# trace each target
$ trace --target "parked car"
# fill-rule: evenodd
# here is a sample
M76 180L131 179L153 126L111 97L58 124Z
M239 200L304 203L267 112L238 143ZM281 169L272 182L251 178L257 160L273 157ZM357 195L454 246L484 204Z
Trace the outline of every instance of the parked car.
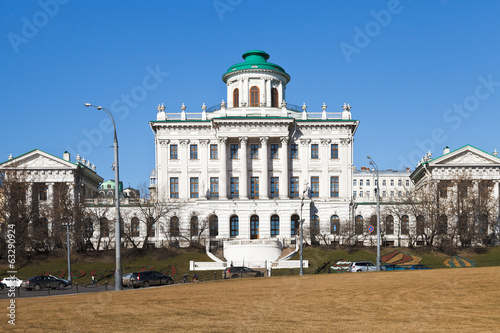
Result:
M247 267L239 266L241 267L229 267L225 269L224 274L224 278L226 279L230 278L249 277L263 277L265 273L258 271L257 271Z
M430 269L433 269L431 268L421 264L416 264L418 265L413 265L407 268L407 269L412 270Z
M394 264L385 264L387 265L383 265L382 268L383 271L402 270L406 270L408 268Z
M128 287L132 285L131 283L131 279L136 278L138 273L127 273L122 276L122 286L124 287Z
M43 275L39 275L30 278L26 280L21 284L21 288L23 288L27 290L31 290L38 291L41 289L46 288L57 289L61 290L69 286L71 286L71 282L65 279L58 278L54 276L49 275L47 276Z
M10 277L5 277L1 282L4 286L9 288L12 287L20 287L23 281L16 277L12 277L8 276Z
M141 272L133 273L129 281L129 285L131 285L135 288L143 287L147 287L157 285L163 285L174 284L174 280L171 276L162 274L162 273L155 271L143 271Z
M366 261L356 261L358 262L353 262L349 265L348 272L361 272L372 271L376 271L376 266L372 262Z

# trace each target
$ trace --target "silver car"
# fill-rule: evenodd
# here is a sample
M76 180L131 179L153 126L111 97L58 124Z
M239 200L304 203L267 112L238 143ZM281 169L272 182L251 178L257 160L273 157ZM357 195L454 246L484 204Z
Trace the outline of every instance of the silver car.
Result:
M358 262L353 262L349 265L348 272L359 272L376 271L376 265L371 262L367 261L356 261Z

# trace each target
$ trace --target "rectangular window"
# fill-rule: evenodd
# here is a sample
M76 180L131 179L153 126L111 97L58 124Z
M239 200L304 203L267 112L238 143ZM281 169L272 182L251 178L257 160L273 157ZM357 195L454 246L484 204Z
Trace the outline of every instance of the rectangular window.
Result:
M275 198L279 197L279 177L271 177L271 191L270 196L271 198Z
M279 218L277 215L273 215L271 218L271 237L275 237L279 235Z
M386 180L384 179L382 183L382 186L386 186Z
M238 198L239 196L239 178L237 177L231 177L230 180L230 194L231 198Z
M357 186L357 181L355 178L353 181L353 186Z
M278 157L278 149L279 145L277 144L271 144L271 154L270 158L273 159L277 159Z
M370 191L366 191L366 197L368 197L369 199L370 195Z
M291 198L295 198L299 196L299 189L298 187L299 183L298 177L291 177L290 180L290 196Z
M219 198L219 178L217 177L210 177L210 198Z
M251 143L250 148L251 159L258 159L258 153L259 145L257 144L252 144Z
M376 187L378 184L378 180L376 179L374 181Z
M398 191L398 196L401 197L402 195L402 191Z
M297 159L299 158L298 153L298 144L291 144L291 159Z
M198 159L198 148L197 144L191 144L190 147L190 159Z
M390 194L391 197L394 197L394 191L391 191Z
M199 196L199 182L198 177L191 177L190 180L190 198L198 198Z
M250 198L253 199L258 199L259 197L259 178L257 177L251 177L251 189Z
M360 180L359 181L359 185L362 186L363 186L363 182L364 183L362 179Z
M39 200L42 201L47 201L48 199L48 187L45 185L41 185L39 191Z
M339 197L339 177L337 176L332 176L331 179L331 197Z
M367 179L366 182L366 186L370 186L370 179Z
M398 181L398 186L402 186L402 181L400 178Z
M210 159L218 159L218 145L216 144L211 144L210 147Z
M360 191L359 196L362 197L363 197L363 191Z
M394 186L394 181L392 178L390 181L390 186Z
M238 144L231 144L230 147L230 158L233 159L238 159Z
M406 186L409 186L410 185L409 180L406 180Z
M315 176L311 177L311 197L319 197L319 177Z
M353 197L357 197L357 191L353 191Z
M318 159L319 157L319 149L318 144L311 144L311 159Z
M338 144L331 144L331 159L338 159Z
M179 198L179 178L177 177L171 177L170 180L170 198Z
M387 193L386 195L386 191L383 191L382 196L385 197L386 197Z
M178 159L178 148L177 144L171 144L170 147L170 159Z

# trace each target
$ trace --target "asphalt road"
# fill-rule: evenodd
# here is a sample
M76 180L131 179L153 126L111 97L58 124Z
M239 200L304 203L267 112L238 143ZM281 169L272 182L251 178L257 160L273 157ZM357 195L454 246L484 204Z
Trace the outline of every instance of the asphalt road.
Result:
M42 297L60 295L64 295L80 293L105 292L103 291L114 291L114 284L112 285L102 285L90 287L73 286L62 290L47 289L43 289L39 291L31 291L24 289L20 288L16 288L16 298L37 297ZM0 299L9 299L9 288L5 288L0 290ZM130 288L122 288L125 289L132 289Z

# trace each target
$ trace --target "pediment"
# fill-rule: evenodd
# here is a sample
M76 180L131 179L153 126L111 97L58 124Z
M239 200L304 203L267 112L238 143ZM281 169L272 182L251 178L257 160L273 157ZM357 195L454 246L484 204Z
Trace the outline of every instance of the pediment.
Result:
M496 157L473 147L464 147L464 148L440 157L435 160L431 162L431 165L439 166L448 165L454 165L452 166L461 165L465 166L482 165L488 165L492 166L496 165L500 165L500 159Z
M44 169L74 169L75 165L72 163L38 150L36 150L6 162L1 166L6 167L14 167L17 169L27 169L25 170L35 169L39 170Z

